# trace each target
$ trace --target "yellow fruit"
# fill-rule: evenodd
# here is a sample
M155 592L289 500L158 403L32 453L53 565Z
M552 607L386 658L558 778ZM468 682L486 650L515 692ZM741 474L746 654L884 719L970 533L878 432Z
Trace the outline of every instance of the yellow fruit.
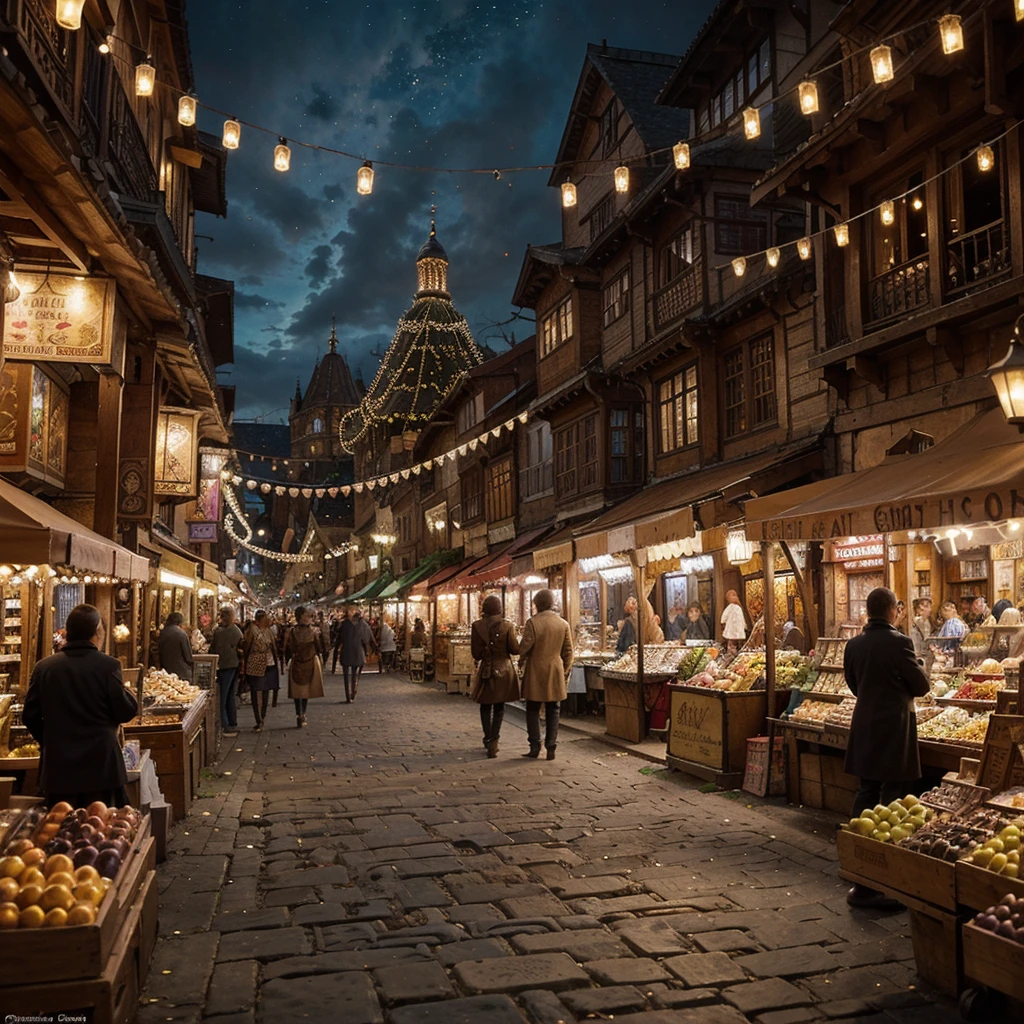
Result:
M22 909L38 904L43 894L45 888L40 884L33 883L21 888L14 902Z
M67 926L73 926L86 925L94 923L97 913L95 907L85 902L81 902L76 904L68 913L67 920Z
M31 905L23 909L19 916L19 927L24 928L38 928L42 926L45 919L45 912L39 905Z
M76 883L74 876L67 872L55 872L47 876L47 885L60 885L64 886L70 890Z
M43 868L44 874L48 877L53 874L58 872L70 874L74 872L74 864L70 857L63 854L54 854L47 859Z
M26 866L41 867L45 862L47 858L45 851L37 847L26 851L20 855Z
M989 870L997 873L1001 872L1008 862L1006 854L1002 853L996 853L992 858L989 864Z
M20 888L16 878L5 877L0 879L0 903L13 902Z
M24 872L26 865L20 856L7 856L0 859L0 877L11 877L18 878Z
M26 867L18 878L19 884L23 887L27 885L34 884L45 885L45 877L42 871L37 867Z
M77 883L86 882L94 883L101 877L96 868L90 865L85 865L74 871L74 878Z
M81 882L76 885L72 891L74 897L77 902L88 902L98 907L102 901L105 894L104 890L100 887L90 882Z
M14 902L4 902L0 904L0 930L11 930L18 927L20 913L20 909Z
M1002 853L1005 849L1005 845L1002 839L997 836L988 840L985 845L996 853Z
M1019 874L1019 865L1012 863L1007 863L1007 864L1000 873L1003 876L1013 878L1018 878Z
M43 927L65 927L67 923L68 912L60 907L56 907L46 912L43 923Z

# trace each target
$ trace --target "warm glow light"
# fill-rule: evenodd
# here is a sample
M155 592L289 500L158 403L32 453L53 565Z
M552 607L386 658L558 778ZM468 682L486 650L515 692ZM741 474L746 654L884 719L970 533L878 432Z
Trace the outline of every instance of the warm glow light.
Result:
M281 138L279 143L274 150L274 169L280 172L286 172L290 169L291 151L285 139Z
M769 267L774 268L778 266L780 259L780 249L776 247L772 247L767 250L766 255L766 260Z
M196 125L197 107L197 103L195 97L188 95L184 95L179 99L178 108L178 123L183 126L189 127Z
M357 192L361 195L370 195L373 189L374 173L373 167L369 161L365 161L363 165L357 170Z
M954 14L947 14L939 19L939 29L944 53L948 55L964 50L964 39L961 18Z
M576 206L577 202L577 190L575 184L570 181L564 181L561 186L562 207L567 208L571 208Z
M850 239L849 224L844 222L835 225L833 230L838 247L846 247L849 243Z
M135 79L136 95L140 97L149 97L153 95L155 89L156 79L156 71L154 66L149 63L147 58L147 62L143 62L136 66L135 73Z
M894 78L894 71L891 48L883 44L871 50L870 59L874 83L882 83L890 81Z
M888 200L882 203L880 207L880 217L883 225L890 226L895 222L895 205L894 201Z
M802 260L807 260L810 258L812 251L812 245L810 237L804 237L797 242L797 248L798 254Z
M743 118L744 132L747 139L751 140L760 136L761 130L760 114L758 110L749 106L743 112Z
M979 170L984 172L991 170L995 162L995 156L993 148L987 145L981 145L977 151L977 161Z
M108 34L98 46L98 51L105 56L111 52L111 47L110 42L111 38Z
M1024 0L1015 0L1014 9L1015 17L1017 22L1024 21Z
M687 170L690 166L690 148L687 142L679 141L673 147L673 157L675 166L677 170Z
M629 190L629 168L625 166L620 166L615 168L614 173L614 184L616 192L621 193L627 193Z
M736 277L740 277L744 276L746 268L746 258L741 256L732 261L732 266Z
M811 81L804 81L799 84L798 89L799 101L801 112L806 115L810 115L819 112L819 100L817 87L815 82Z
M59 27L71 31L80 29L82 22L82 16L85 0L57 0L56 9L56 21Z
M240 144L241 126L239 122L232 119L227 119L224 124L222 138L222 145L225 149L232 150L237 150Z
M915 211L920 211L923 207L924 203L920 196L915 196L912 202L912 206Z
M173 586L191 589L195 588L195 579L164 569L159 569L159 582L168 586Z

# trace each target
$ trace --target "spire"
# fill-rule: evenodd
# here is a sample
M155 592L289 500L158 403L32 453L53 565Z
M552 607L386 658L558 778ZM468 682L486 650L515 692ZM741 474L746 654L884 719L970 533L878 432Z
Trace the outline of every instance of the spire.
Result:
M435 219L436 207L432 205L430 235L420 250L417 257L418 292L416 298L434 296L449 299L450 295L447 289L447 273L448 259L445 250L437 239Z
M333 354L337 349L336 322L336 318L334 314L332 314L332 322L331 333L329 341L329 352Z
M302 396L301 389L301 384L300 379L297 375L296 382L296 386L294 398L297 400L301 400Z

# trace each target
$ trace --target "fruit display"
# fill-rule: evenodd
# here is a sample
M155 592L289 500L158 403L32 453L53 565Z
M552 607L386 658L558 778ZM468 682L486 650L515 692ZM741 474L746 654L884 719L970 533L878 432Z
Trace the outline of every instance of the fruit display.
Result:
M972 651L987 650L991 642L991 636L977 630L974 630L965 635L962 640L960 646L965 651Z
M978 674L986 675L1003 676L1003 671L1000 662L993 658L986 658L981 663L974 671Z
M941 784L926 792L920 798L922 803L939 811L954 813L960 813L973 808L980 804L986 791L963 785L956 782L944 780Z
M194 686L172 673L159 669L150 668L143 680L144 699L148 703L190 705L202 692L201 688Z
M73 809L69 803L57 803L47 814L30 817L19 836L8 843L0 859L0 929L52 927L70 927L95 923L99 908L131 847L139 822L139 814L131 807L115 809L96 801L87 808Z
M997 681L983 681L973 680L965 682L949 696L958 700L987 701L995 703L998 694L1004 687L1005 678L1001 673Z
M883 842L900 842L912 836L934 818L934 813L911 794L887 805L877 805L851 820L845 827L849 830L863 836Z
M844 699L838 704L830 705L830 709L825 718L825 724L830 727L848 730L851 726L853 714L856 704L856 698L849 697Z
M942 713L943 709L934 703L934 698L930 695L925 695L927 696L915 699L915 715L918 726L925 722L929 721Z
M982 743L986 734L989 716L987 712L974 714L964 708L952 707L943 710L940 714L918 726L918 739L945 740L959 742Z
M40 754L40 747L38 743L34 741L31 741L21 744L11 749L7 756L11 758L23 758L38 757Z
M1014 786L991 798L990 802L999 806L1014 809L1020 809L1024 808L1024 786Z
M1018 878L1024 818L1019 818L1003 827L996 835L988 839L967 857L967 861L984 869L1013 878Z
M997 905L988 908L974 918L973 925L1024 946L1024 899L1017 898L1012 894L1007 894Z
M820 668L818 672L811 692L847 696L852 692L846 682L845 674L841 669L829 668Z
M690 655L690 650L679 644L652 644L644 646L644 674L675 674L681 662ZM625 653L605 666L608 671L627 674L635 674L639 671L637 646L631 646ZM710 657L707 653L714 648L695 648L693 650Z
M810 700L803 700L789 715L790 720L796 722L810 723L820 725L824 723L835 707L831 702L826 702Z
M775 656L776 676L776 687L780 689L801 687L808 679L811 669L811 660L795 651L778 651Z
M971 853L991 836L1002 829L1008 823L998 813L985 809L979 809L968 815L956 818L945 818L937 819L914 835L901 842L901 847L921 854L950 862L954 862Z
M706 669L717 653L712 647L696 647L687 650L678 666L678 677L681 682L689 680Z

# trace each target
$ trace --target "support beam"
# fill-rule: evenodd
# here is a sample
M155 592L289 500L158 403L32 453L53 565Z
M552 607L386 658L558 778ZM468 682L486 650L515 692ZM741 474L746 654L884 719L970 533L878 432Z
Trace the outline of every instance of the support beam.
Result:
M118 374L103 371L99 377L97 416L96 484L94 512L94 530L106 538L114 539L117 531L117 505L123 381Z

